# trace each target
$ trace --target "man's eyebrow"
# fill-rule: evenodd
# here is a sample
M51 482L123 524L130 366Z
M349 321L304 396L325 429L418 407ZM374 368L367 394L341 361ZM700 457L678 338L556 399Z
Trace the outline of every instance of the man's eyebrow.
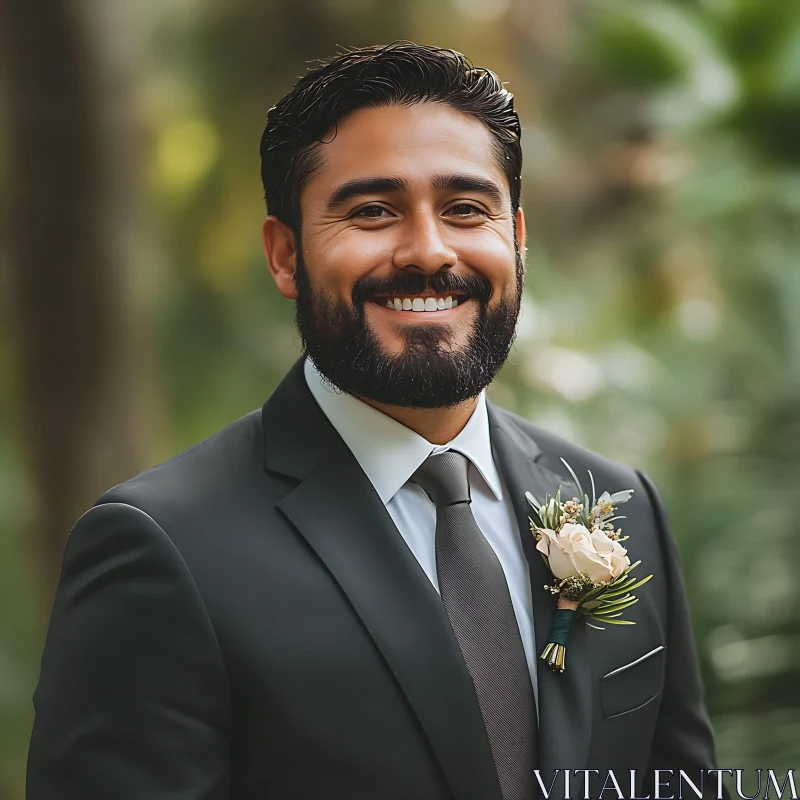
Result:
M399 177L368 177L350 180L337 187L327 202L327 210L332 210L356 197L373 194L383 194L408 190L408 181ZM433 177L431 182L434 189L441 190L475 192L483 194L496 203L502 203L503 195L497 185L489 179L469 174L441 174Z
M503 194L494 182L486 178L467 174L451 174L447 175L437 175L432 179L433 187L438 190L447 190L473 192L484 194L498 204L503 202Z
M338 186L327 202L327 209L331 210L356 197L371 194L382 194L406 190L408 186L407 180L397 177L370 177L350 180Z

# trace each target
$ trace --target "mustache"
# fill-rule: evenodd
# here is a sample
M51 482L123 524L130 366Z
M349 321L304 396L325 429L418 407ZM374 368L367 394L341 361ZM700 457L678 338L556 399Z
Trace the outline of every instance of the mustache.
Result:
M388 278L373 276L367 276L357 281L352 290L351 295L354 307L358 307L377 296L382 295L402 296L419 294L427 290L439 294L448 294L452 293L463 294L478 298L484 305L488 303L492 293L491 283L486 279L474 274L455 274L448 271L427 275L416 273L403 274Z

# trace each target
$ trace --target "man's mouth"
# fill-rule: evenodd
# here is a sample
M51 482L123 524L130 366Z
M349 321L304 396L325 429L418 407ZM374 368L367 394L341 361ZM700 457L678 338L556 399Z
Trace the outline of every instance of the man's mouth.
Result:
M433 312L452 309L470 298L465 294L452 293L450 294L394 295L380 295L373 298L372 302L394 311Z

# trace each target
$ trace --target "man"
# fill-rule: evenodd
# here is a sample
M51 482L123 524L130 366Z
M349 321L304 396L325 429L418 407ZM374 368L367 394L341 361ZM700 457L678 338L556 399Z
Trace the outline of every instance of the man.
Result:
M262 239L278 292L295 301L304 353L264 406L194 447L109 491L80 519L69 536L35 698L36 716L28 764L28 800L307 798L354 800L522 800L536 793L536 768L554 797L566 795L563 770L572 770L572 797L597 796L610 769L646 795L656 768L698 771L714 766L714 755L675 542L656 490L645 476L560 439L485 401L484 391L508 356L521 301L525 228L520 202L520 129L510 96L493 73L472 67L457 53L404 43L349 52L310 72L270 112L260 151L268 211ZM565 458L579 474L591 469L601 489L636 491L626 508L630 555L654 574L627 615L638 624L595 631L579 620L570 634L567 671L558 675L537 657L548 638L556 601L543 587L550 579L530 531L525 493L577 493L559 459Z

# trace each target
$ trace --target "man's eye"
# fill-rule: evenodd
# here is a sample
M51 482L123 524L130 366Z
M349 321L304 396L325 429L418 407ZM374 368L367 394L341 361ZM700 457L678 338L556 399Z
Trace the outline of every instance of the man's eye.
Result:
M455 216L462 217L469 217L477 215L480 216L487 216L486 212L482 209L473 205L464 203L460 203L451 207L447 213L451 213Z
M355 218L370 219L379 219L383 218L384 214L388 215L389 213L387 209L378 205L368 205L360 208L351 214L351 217Z

